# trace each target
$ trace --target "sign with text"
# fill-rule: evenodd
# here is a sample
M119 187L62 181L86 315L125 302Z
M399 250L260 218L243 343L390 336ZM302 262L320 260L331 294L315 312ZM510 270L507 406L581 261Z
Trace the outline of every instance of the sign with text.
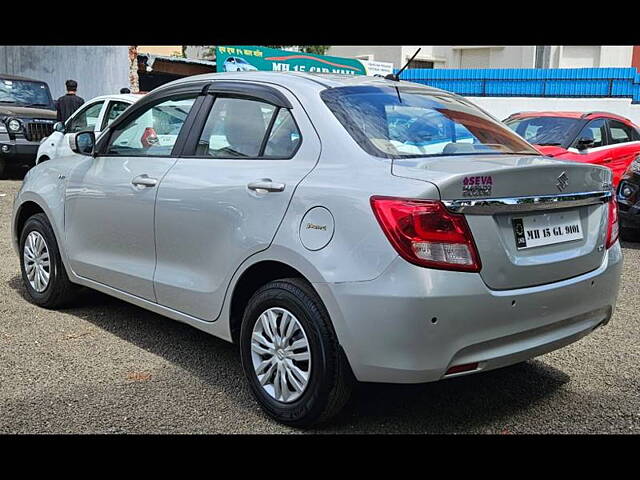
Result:
M216 51L217 72L259 71L294 71L314 73L330 73L354 75L368 75L367 67L361 61L356 59L317 55L300 52L281 50L255 46L217 46Z

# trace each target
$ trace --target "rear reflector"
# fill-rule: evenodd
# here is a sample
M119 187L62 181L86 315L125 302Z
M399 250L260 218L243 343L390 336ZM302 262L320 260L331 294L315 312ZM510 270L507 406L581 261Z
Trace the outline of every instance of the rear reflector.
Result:
M454 374L476 370L478 367L478 362L473 363L458 365L449 368L445 374L446 375Z
M479 256L471 232L463 215L450 213L440 201L421 200L374 196L371 200L371 205L375 215L385 234L398 253L406 260L416 265L438 269L475 272L479 272L481 268Z

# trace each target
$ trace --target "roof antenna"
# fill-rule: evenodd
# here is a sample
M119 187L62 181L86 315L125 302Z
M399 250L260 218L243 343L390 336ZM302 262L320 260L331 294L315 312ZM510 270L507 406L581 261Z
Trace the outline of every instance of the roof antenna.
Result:
M400 75L406 68L417 55L420 52L421 48L418 48L418 49L414 54L400 70L395 74L391 73L386 75L385 79L396 81L400 81Z

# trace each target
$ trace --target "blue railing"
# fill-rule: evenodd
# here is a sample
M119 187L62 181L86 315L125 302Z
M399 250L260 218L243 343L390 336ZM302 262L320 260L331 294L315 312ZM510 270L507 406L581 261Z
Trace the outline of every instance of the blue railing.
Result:
M640 103L640 73L634 68L576 68L574 69L407 69L402 74L402 79L428 85L468 96L518 96L541 97L630 97L633 103Z

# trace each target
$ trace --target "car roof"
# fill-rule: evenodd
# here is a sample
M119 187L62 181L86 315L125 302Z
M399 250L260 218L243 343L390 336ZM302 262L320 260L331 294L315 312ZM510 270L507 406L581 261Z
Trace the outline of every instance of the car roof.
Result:
M143 98L144 94L113 94L109 95L105 95L94 97L87 102L92 102L100 100L119 100L127 102L134 103L142 98Z
M239 80L265 82L272 83L286 87L311 88L318 90L349 86L401 86L424 89L426 92L456 94L425 85L411 82L388 80L382 77L376 77L360 75L297 72L251 71L249 72L223 72L195 75L176 80L157 88L156 90L164 89L176 85L194 82L225 80Z
M626 123L633 124L629 119L620 115L614 113L601 111L582 112L574 111L528 111L522 112L515 113L509 116L508 119L535 117L551 117L570 118L583 119L606 118L611 118L622 121Z
M6 80L27 81L43 83L47 83L45 81L41 80L34 79L26 77L13 75L2 73L0 73L0 79Z

